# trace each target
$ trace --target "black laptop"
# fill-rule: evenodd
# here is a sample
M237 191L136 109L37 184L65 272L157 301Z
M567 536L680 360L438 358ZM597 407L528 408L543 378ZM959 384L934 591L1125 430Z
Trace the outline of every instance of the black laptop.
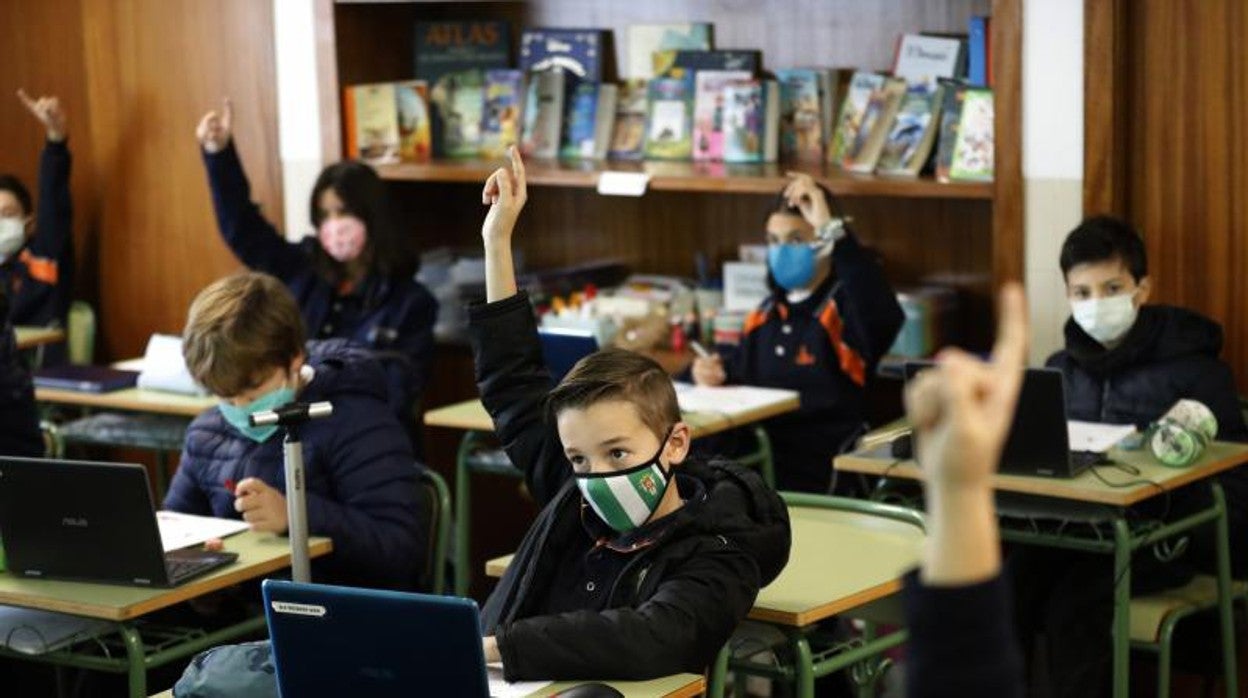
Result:
M1025 374L1009 435L1003 449L999 471L1006 474L1067 478L1077 476L1090 466L1102 460L1103 454L1070 450L1063 377L1061 370L1042 368L1027 368ZM933 365L929 362L906 362L905 373L907 382L919 372Z
M0 532L10 573L33 578L68 579L140 586L169 587L235 561L238 554L191 549L164 552L145 470L137 465L0 457Z

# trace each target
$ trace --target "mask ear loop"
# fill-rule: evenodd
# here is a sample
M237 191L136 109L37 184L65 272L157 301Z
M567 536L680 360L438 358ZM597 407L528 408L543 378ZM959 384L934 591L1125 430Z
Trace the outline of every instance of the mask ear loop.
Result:
M840 228L845 235L856 232L849 226L853 218L846 216L837 197L833 195L829 189L820 187L820 192L824 194L826 200L835 215L831 221L832 225L826 227L829 232L815 231L819 236L812 244L818 257L824 257L830 254L835 244L836 236L831 233L831 229Z

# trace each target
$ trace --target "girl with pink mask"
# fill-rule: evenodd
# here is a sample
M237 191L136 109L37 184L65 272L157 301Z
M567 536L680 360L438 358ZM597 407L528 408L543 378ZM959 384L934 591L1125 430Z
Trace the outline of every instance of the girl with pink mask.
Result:
M360 162L345 161L326 167L316 181L309 199L309 219L315 233L295 243L287 242L251 199L250 188L232 138L233 103L227 99L221 112L211 111L201 119L197 129L218 224L223 239L243 264L281 279L296 297L311 340L338 338L372 349L387 369L391 405L418 445L415 409L429 374L433 351L433 326L437 311L436 299L414 278L419 255L408 230L401 229L390 212L383 183L372 168Z

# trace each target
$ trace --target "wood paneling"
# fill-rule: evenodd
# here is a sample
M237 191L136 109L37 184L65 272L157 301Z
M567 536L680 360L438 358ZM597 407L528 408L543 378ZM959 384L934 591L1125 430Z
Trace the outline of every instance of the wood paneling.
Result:
M1084 212L1123 215L1126 202L1127 174L1125 168L1128 129L1127 108L1129 95L1125 89L1127 48L1126 17L1127 6L1124 0L1085 0L1085 82L1084 86L1085 120Z
M200 116L230 95L235 103L234 131L253 189L253 195L273 221L283 221L278 151L272 3L243 0L202 3L155 0L119 0L83 3L84 60L77 69L85 72L91 110L92 148L90 158L98 175L94 195L99 241L98 263L100 280L99 308L106 359L139 354L152 331L180 332L189 302L205 284L240 267L217 233L194 129Z
M1006 280L1022 280L1024 243L1023 224L1022 132L1022 0L995 0L992 9L991 38L995 120L994 189L992 270L995 282L998 286Z
M1186 306L1206 314L1223 323L1228 343L1223 355L1236 372L1241 393L1248 388L1248 333L1245 270L1248 259L1248 221L1243 194L1248 183L1248 126L1242 117L1248 107L1248 77L1242 67L1248 62L1248 13L1239 0L1205 0L1196 4L1179 0L1151 0L1125 4L1115 23L1089 23L1086 44L1123 40L1125 54L1111 80L1117 87L1109 100L1088 99L1088 122L1112 123L1116 110L1124 110L1122 143L1107 138L1088 143L1088 158L1126 176L1121 188L1109 176L1087 180L1084 200L1121 212L1142 231L1146 241L1156 301ZM1087 64L1087 71L1106 71L1113 60Z

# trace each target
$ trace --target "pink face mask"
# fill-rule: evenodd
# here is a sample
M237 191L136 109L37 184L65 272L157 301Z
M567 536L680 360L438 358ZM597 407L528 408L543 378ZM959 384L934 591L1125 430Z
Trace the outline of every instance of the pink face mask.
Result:
M344 216L326 220L321 223L318 233L318 239L322 247L329 256L339 262L345 263L354 260L359 257L363 250L367 240L366 227L361 220L353 216Z

